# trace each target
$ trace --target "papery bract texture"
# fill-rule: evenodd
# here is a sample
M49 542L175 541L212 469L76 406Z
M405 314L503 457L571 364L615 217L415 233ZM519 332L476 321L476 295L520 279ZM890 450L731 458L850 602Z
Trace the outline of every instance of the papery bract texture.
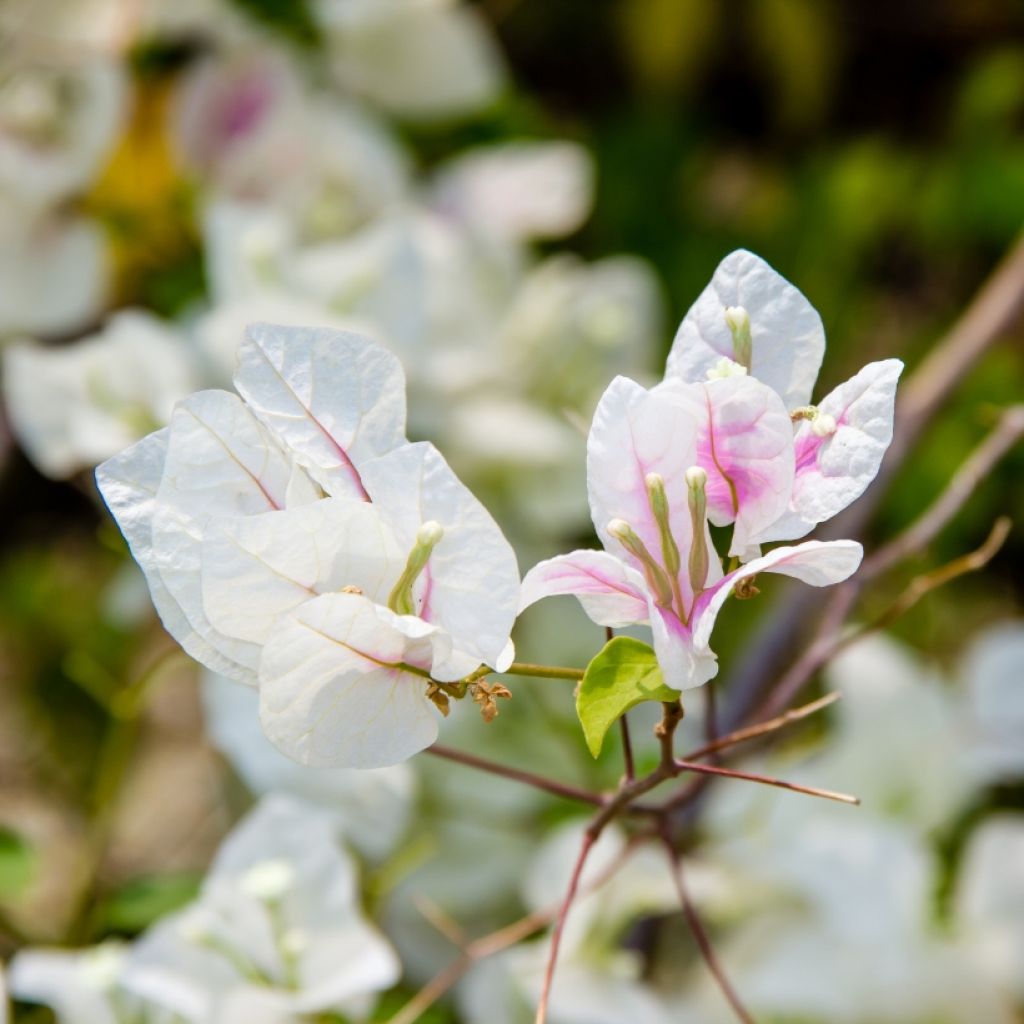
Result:
M749 316L752 348L751 374L778 392L789 410L809 402L825 350L825 336L820 316L801 293L759 257L745 250L734 251L719 264L711 281L682 320L668 358L667 375L691 382L705 380L723 358L736 360L733 335L726 318L727 309L743 308Z

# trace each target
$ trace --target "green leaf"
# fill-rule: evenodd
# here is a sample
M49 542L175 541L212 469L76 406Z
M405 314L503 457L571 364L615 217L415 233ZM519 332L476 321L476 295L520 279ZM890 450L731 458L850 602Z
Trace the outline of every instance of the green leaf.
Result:
M9 900L20 895L32 880L36 862L36 850L15 832L5 827L0 827L0 898Z
M131 881L112 894L104 906L102 915L104 926L113 931L133 933L141 931L158 919L184 906L194 899L199 890L200 876L190 873L147 877Z
M629 637L615 637L588 665L577 693L576 706L588 747L595 758L600 754L607 731L629 709L644 701L673 702L679 698L679 693L665 685L652 647Z

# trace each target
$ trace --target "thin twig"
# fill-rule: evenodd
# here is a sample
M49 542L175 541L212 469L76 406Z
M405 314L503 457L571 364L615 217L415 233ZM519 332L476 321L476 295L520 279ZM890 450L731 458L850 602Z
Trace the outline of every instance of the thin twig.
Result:
M754 1024L754 1020L742 1003L735 989L728 979L716 955L708 935L690 898L684 882L682 863L667 831L663 829L661 836L669 861L673 881L679 897L684 916L707 966L716 980L724 996L740 1020L747 1024Z
M880 548L865 560L858 574L858 581L861 587L867 582L876 578L893 566L925 548L960 510L979 485L1002 459L1024 436L1024 405L1016 405L1003 411L995 427L960 466L938 498L905 530Z
M739 744L770 734L826 708L841 699L841 693L834 691L816 700L775 717L748 727L736 730L684 755L685 760L694 761Z
M583 669L515 662L511 664L504 674L573 680L581 680L585 673Z
M680 772L691 771L700 774L713 775L750 781L803 794L853 805L859 805L860 799L851 795L790 782L770 776L677 759L676 766Z
M624 777L628 783L635 780L635 764L633 754L631 738L627 717L624 713L619 720L624 766Z
M892 623L932 590L964 574L981 569L993 558L1005 541L1011 527L1010 519L1003 517L997 520L985 541L979 548L937 569L914 578L893 604L875 619L844 635L839 633L839 624L819 635L787 673L783 675L761 709L761 714L771 714L793 699L814 674L830 660L857 640ZM841 610L846 606L852 605L857 593L856 588L845 591L844 603L838 601L834 608Z
M664 767L670 768L674 757L674 738L675 732L684 715L681 701L678 699L671 702L663 702L663 716L654 731L661 748L661 762Z
M556 781L537 774L501 764L475 755L435 743L423 751L428 754L465 765L491 774L516 781L564 798L599 807L606 806L607 798L601 794Z
M562 936L570 908L575 897L587 858L599 834L588 828L584 835L563 901L554 928L539 1001L535 1017L535 1024L545 1024L547 1017L547 1010Z

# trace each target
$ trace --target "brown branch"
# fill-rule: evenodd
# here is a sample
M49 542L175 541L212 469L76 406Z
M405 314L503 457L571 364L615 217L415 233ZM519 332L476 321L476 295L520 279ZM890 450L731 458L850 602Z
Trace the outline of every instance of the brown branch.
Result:
M770 734L826 708L841 699L840 692L831 692L823 697L797 708L788 711L778 716L745 728L736 730L688 753L683 758L688 761L695 761L733 746Z
M609 799L601 794L568 784L558 782L537 774L501 764L475 755L435 743L422 752L458 763L501 777L516 781L561 797L599 807L604 807Z
M789 703L817 671L841 651L867 634L888 626L907 611L930 591L964 574L981 569L994 557L1005 541L1011 527L1010 519L1003 517L997 520L984 543L977 549L937 569L914 578L893 604L874 620L845 635L841 635L839 630L847 608L851 607L859 590L854 586L837 594L833 608L843 613L839 622L827 631L823 631L778 683L761 709L762 714L770 714Z
M671 873L684 916L706 964L719 986L725 998L740 1020L747 1024L754 1024L754 1020L741 1001L735 989L728 979L718 959L706 930L690 898L684 882L682 863L667 831L663 830L661 836L670 864Z
M600 833L588 828L584 835L568 886L556 920L544 976L542 988L535 1017L535 1024L546 1024L548 1004L562 936L570 908L576 895L584 866L588 856Z
M961 509L979 485L1002 459L1024 436L1024 405L1016 405L1004 410L996 426L972 452L956 472L940 495L917 520L865 560L858 574L858 581L861 587L908 557L925 549L944 527Z
M808 795L853 805L859 805L860 799L851 795L790 782L770 776L677 759L676 766L679 772L690 771L698 774L711 775L745 780ZM665 806L666 811L676 806L675 801L669 801Z
M624 766L624 777L627 782L631 782L635 780L635 765L630 732L626 713L619 718Z

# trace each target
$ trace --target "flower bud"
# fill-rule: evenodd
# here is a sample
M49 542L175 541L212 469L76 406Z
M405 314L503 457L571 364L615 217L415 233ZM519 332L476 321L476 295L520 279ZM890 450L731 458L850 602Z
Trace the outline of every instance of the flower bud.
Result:
M408 557L406 565L388 598L388 608L400 615L415 615L415 604L412 591L414 584L426 565L433 550L444 536L444 529L437 521L431 520L423 523L419 528L416 535L416 542Z
M722 357L712 369L708 370L706 375L708 380L724 379L739 376L746 376L748 373L747 367L727 357Z
M245 894L262 901L277 901L295 884L295 872L290 863L281 859L269 859L253 865L240 879L240 888Z
M725 321L732 335L735 361L749 371L752 361L752 339L750 318L746 309L742 306L726 307L724 314Z
M824 438L830 436L836 432L837 428L837 424L835 419L831 414L820 412L811 420L811 430L816 436Z
M651 472L644 477L650 506L658 528L663 562L668 574L670 582L675 579L680 569L680 554L671 530L669 508L664 479L660 474Z
M706 521L707 512L706 493L707 473L701 466L692 466L685 473L688 490L687 498L691 516L692 540L688 560L688 569L690 584L694 599L704 590L709 567L709 557L706 536Z
M706 470L699 466L692 466L685 472L685 477L687 485L690 490L699 490L703 491L707 482L707 474Z
M667 574L651 555L643 541L625 520L618 518L609 521L607 528L608 533L641 562L645 578L659 605L668 608L672 606L672 588Z

